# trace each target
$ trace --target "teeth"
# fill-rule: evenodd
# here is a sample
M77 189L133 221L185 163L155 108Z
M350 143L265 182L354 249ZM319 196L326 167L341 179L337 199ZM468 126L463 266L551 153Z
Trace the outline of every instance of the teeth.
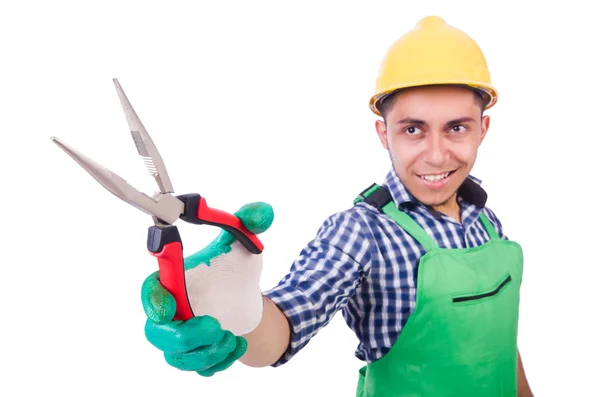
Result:
M433 182L441 180L447 177L450 173L451 172L447 172L447 173L435 175L431 175L421 176L421 178L429 181L433 181Z

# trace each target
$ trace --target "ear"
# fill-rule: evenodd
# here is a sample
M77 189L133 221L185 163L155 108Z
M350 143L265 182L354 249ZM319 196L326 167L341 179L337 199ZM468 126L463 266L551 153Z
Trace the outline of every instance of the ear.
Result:
M385 122L381 120L377 120L375 123L376 130L382 145L386 150L388 150L387 137L387 128Z
M481 130L481 135L479 139L479 146L482 143L486 135L489 128L490 122L490 116L488 115L482 117Z

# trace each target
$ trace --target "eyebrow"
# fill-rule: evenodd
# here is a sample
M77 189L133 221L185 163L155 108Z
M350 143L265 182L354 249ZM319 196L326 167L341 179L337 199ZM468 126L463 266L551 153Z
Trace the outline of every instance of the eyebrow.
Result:
M428 123L423 120L407 117L409 118L405 118L398 121L398 124L403 124L424 125L428 125L426 124ZM462 117L457 119L451 120L446 123L445 122L445 127L447 127L458 124L470 122L474 122L475 120L471 117Z
M471 122L475 122L475 120L471 117L464 117L456 119L455 119L448 122L446 124L447 127L453 125Z
M405 118L398 121L398 124L410 124L421 125L425 125L428 124L424 121L419 119L409 118Z

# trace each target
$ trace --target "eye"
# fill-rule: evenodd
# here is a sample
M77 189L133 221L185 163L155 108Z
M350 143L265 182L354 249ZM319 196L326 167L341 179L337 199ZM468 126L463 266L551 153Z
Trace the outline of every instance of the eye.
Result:
M416 135L420 133L421 131L418 127L414 126L410 126L405 129L405 133L406 133L409 135Z
M451 128L451 132L456 133L464 132L468 129L465 126L461 125L456 125Z

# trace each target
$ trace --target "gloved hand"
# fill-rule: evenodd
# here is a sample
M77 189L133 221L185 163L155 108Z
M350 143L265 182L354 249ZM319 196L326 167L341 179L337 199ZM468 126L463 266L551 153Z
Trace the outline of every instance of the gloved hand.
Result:
M142 302L147 318L145 329L146 339L163 353L168 364L185 371L194 371L203 376L210 376L229 367L246 352L247 344L242 335L257 327L262 317L263 299L259 284L262 267L262 254L250 254L228 231L222 230L216 239L200 251L186 258L184 262L187 293L194 317L186 321L173 321L176 309L174 297L160 284L158 271L147 277L142 286ZM250 231L257 234L267 231L273 220L272 206L262 202L246 204L235 214Z

